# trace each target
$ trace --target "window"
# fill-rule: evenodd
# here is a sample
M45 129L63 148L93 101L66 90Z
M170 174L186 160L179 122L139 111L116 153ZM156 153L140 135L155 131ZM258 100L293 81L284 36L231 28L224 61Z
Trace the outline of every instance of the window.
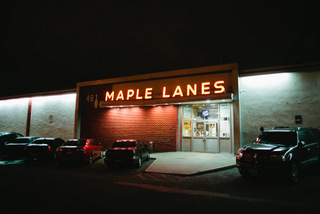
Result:
M299 139L300 141L304 141L307 145L308 144L312 143L313 139L312 135L307 131L300 131L299 134Z
M228 103L216 104L218 103L198 103L200 104L187 105L183 106L182 132L182 137L221 137L230 138L230 129L231 131L230 122L230 104Z

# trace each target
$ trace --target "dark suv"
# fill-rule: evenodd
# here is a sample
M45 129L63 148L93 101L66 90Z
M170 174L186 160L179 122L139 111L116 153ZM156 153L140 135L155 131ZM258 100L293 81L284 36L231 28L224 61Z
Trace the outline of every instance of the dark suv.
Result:
M292 182L297 182L301 170L311 166L319 166L320 148L320 131L317 129L309 127L275 127L270 130L263 131L257 140L249 146L239 149L236 159L237 166L241 175L245 177L252 175L284 175Z

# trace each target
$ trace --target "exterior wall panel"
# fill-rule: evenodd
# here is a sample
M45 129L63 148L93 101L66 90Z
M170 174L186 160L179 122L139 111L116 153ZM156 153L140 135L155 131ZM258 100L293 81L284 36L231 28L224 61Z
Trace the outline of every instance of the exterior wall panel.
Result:
M27 116L28 110L28 106L29 98L19 98L17 99L1 100L0 103L0 131L16 132L21 134L26 135Z
M66 140L73 138L75 106L76 98L76 94L67 94L65 95L58 95L42 97L38 97L32 98L32 113L31 120L30 135L45 137L59 137Z
M311 126L316 128L320 128L320 100L319 96L320 86L320 72L301 72L281 73L240 77L240 95L241 117L241 124L242 144L243 146L251 143L260 133L259 129L262 127L269 129L275 126ZM302 115L302 124L296 124L295 119L295 115Z

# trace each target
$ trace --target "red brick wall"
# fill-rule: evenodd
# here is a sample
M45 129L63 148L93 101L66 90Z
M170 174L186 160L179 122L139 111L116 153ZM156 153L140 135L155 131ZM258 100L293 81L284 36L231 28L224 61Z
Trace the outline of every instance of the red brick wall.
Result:
M177 151L178 125L178 110L177 106L158 106L156 107L141 107L123 108L101 109L97 109L97 111L87 111L82 114L81 133L81 137L91 137L96 139L103 144L104 148L110 147L113 142L118 139L137 139L146 144L152 141L154 146L154 152L162 152Z

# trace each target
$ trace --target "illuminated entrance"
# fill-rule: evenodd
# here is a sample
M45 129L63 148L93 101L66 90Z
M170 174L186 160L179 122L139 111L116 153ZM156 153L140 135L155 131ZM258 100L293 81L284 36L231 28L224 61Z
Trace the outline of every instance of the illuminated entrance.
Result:
M225 153L236 153L240 144L240 130L238 88L238 66L237 63L178 70L141 75L78 83L77 88L78 93L76 118L75 137L82 137L89 136L99 140L106 149L115 139L131 138L138 139L147 145L151 140L155 152L185 151Z
M214 152L218 153L221 152L232 153L232 142L231 138L232 120L232 103L209 103L198 103L187 105L182 105L182 123L181 127L182 131L181 143L180 147L182 151L205 152Z

